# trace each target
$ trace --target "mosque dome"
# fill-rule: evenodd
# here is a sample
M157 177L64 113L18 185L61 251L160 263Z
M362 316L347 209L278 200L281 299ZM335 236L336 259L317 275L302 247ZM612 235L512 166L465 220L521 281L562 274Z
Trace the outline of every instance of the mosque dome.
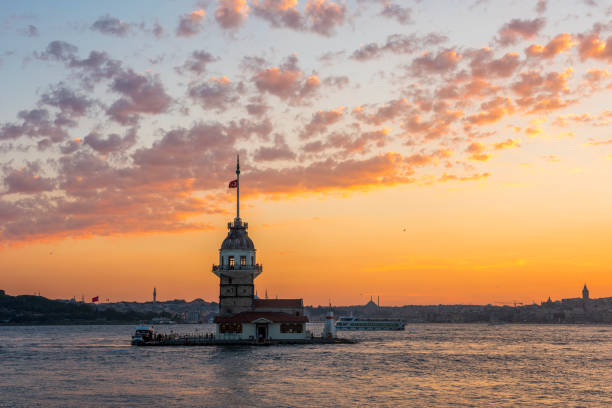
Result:
M243 250L247 250L254 251L255 249L254 245L252 241L248 236L245 224L239 226L231 225L227 236L222 243L221 250L228 250L232 249Z

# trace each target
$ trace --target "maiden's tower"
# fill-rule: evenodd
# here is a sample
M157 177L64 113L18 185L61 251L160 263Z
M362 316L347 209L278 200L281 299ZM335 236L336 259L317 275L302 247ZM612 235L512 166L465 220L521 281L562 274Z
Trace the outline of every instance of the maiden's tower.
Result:
M255 296L254 281L263 271L262 265L257 263L256 250L252 240L248 235L248 223L242 221L240 217L239 187L240 169L238 159L236 170L236 179L230 182L229 187L236 188L236 216L233 222L228 222L228 233L219 250L219 263L212 266L212 272L220 278L219 313L215 319L217 339L226 339L262 341L281 340L297 340L310 338L311 334L306 331L305 323L309 320L303 313L303 299L259 299Z

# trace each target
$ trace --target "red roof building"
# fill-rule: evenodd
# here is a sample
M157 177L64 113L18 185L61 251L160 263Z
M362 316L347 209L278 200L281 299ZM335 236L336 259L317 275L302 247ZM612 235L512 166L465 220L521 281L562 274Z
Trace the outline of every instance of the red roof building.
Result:
M280 312L244 312L229 316L216 316L214 322L217 323L254 323L261 319L263 319L275 323L304 323L308 322L308 318L305 316L298 316Z

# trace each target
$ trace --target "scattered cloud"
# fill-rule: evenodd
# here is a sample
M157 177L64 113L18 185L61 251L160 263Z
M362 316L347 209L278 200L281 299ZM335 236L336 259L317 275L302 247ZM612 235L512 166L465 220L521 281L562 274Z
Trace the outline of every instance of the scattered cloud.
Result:
M295 159L296 155L289 146L282 135L277 134L275 137L273 146L262 146L256 150L253 156L256 161L267 161L286 160L290 160Z
M19 33L27 37L38 37L39 35L39 31L37 27L33 25L29 25L25 27L18 30Z
M215 11L215 19L219 25L225 29L236 29L241 25L248 15L249 9L246 0L218 0L218 5Z
M412 16L412 9L404 7L394 3L389 3L385 2L383 5L383 9L381 10L380 15L384 17L396 20L399 23L404 25L413 23Z
M187 14L180 17L178 26L176 30L176 35L179 37L190 37L195 35L199 33L203 28L203 22L206 16L204 9L200 9Z
M482 180L487 178L491 175L488 171L484 173L476 173L472 175L464 176L459 176L451 174L444 173L437 181L439 182L460 181L460 182L465 181L473 181Z
M612 139L606 140L597 140L589 139L589 140L586 145L595 146L608 145L612 145Z
M533 39L546 24L546 20L543 18L534 18L536 19L529 20L513 19L499 29L496 41L499 45L503 46L516 45L519 41ZM537 8L542 6L538 3ZM544 2L544 8L546 7Z
M238 94L234 86L227 77L213 77L208 81L190 86L188 93L189 97L196 102L205 110L211 110L224 111L232 104L236 103L238 100Z
M130 24L124 22L107 14L100 17L91 25L90 29L101 33L115 36L119 37L123 37L127 36L130 31Z
M336 28L343 25L346 20L346 5L333 2L329 0L307 0L303 12L297 8L298 4L298 0L253 0L251 3L254 15L265 20L274 28L286 28L298 31L307 31L316 33L325 36L330 36L334 34Z
M300 135L300 139L307 139L327 131L328 127L336 123L342 118L344 111L344 107L340 107L326 111L320 110L314 113L309 123L304 128Z
M441 51L434 55L433 53L427 52L420 57L414 59L411 65L411 69L414 74L418 76L425 76L431 74L444 74L453 71L457 66L462 57L462 56L452 49L446 49L448 50Z
M517 148L521 146L521 140L519 139L515 139L509 138L504 141L499 142L494 144L493 147L495 150L499 150L511 148Z
M41 170L39 163L30 163L20 169L5 168L4 182L6 189L0 196L6 194L33 194L54 190L54 181L50 178L45 178L40 176Z
M550 59L574 46L575 42L571 34L563 33L554 38L544 46L538 44L534 44L525 49L525 52L529 57L536 58Z
M131 128L124 137L122 137L115 133L110 134L105 138L100 134L96 132L89 133L83 140L83 143L99 153L105 155L115 153L121 153L126 151L136 143L137 135L137 128Z
M579 36L579 55L582 60L591 59L599 59L612 62L612 35L605 41L601 39L598 33L590 33L588 34Z
M481 104L481 112L468 116L466 119L468 123L481 126L497 122L507 115L512 114L515 110L514 106L510 98L498 97Z
M308 0L305 7L304 14L308 22L309 29L314 32L326 36L330 36L335 32L335 28L344 24L346 17L346 7L344 4L340 4L327 0Z
M491 158L490 154L485 153L485 149L486 149L485 145L479 142L473 142L467 147L466 151L469 155L468 159L475 161L487 161Z
M106 112L111 119L123 125L133 125L137 123L141 114L157 114L166 112L172 102L172 100L166 92L164 87L159 77L154 75L145 75L139 74L131 70L127 70L115 76L110 88L122 96L109 107Z
M196 50L191 53L189 58L184 62L182 66L177 67L177 71L183 73L189 73L199 75L205 73L207 69L207 65L214 62L219 60L205 50Z
M270 67L256 73L252 78L252 80L259 91L274 95L293 104L299 105L304 103L314 96L320 87L321 82L317 75L304 75L297 66L298 61L296 56L292 55L279 67Z
M363 45L352 53L350 58L359 61L365 61L379 58L386 53L401 54L412 54L425 47L441 44L449 40L444 36L439 34L431 33L425 36L395 34L388 36L384 44L370 43Z

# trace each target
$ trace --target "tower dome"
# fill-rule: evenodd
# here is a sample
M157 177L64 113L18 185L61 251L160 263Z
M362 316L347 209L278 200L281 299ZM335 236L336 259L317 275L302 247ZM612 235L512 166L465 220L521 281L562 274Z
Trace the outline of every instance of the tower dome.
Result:
M254 245L247 232L248 224L240 222L237 218L233 224L228 224L229 231L227 236L224 240L221 245L221 250L244 250L253 251L255 250Z

